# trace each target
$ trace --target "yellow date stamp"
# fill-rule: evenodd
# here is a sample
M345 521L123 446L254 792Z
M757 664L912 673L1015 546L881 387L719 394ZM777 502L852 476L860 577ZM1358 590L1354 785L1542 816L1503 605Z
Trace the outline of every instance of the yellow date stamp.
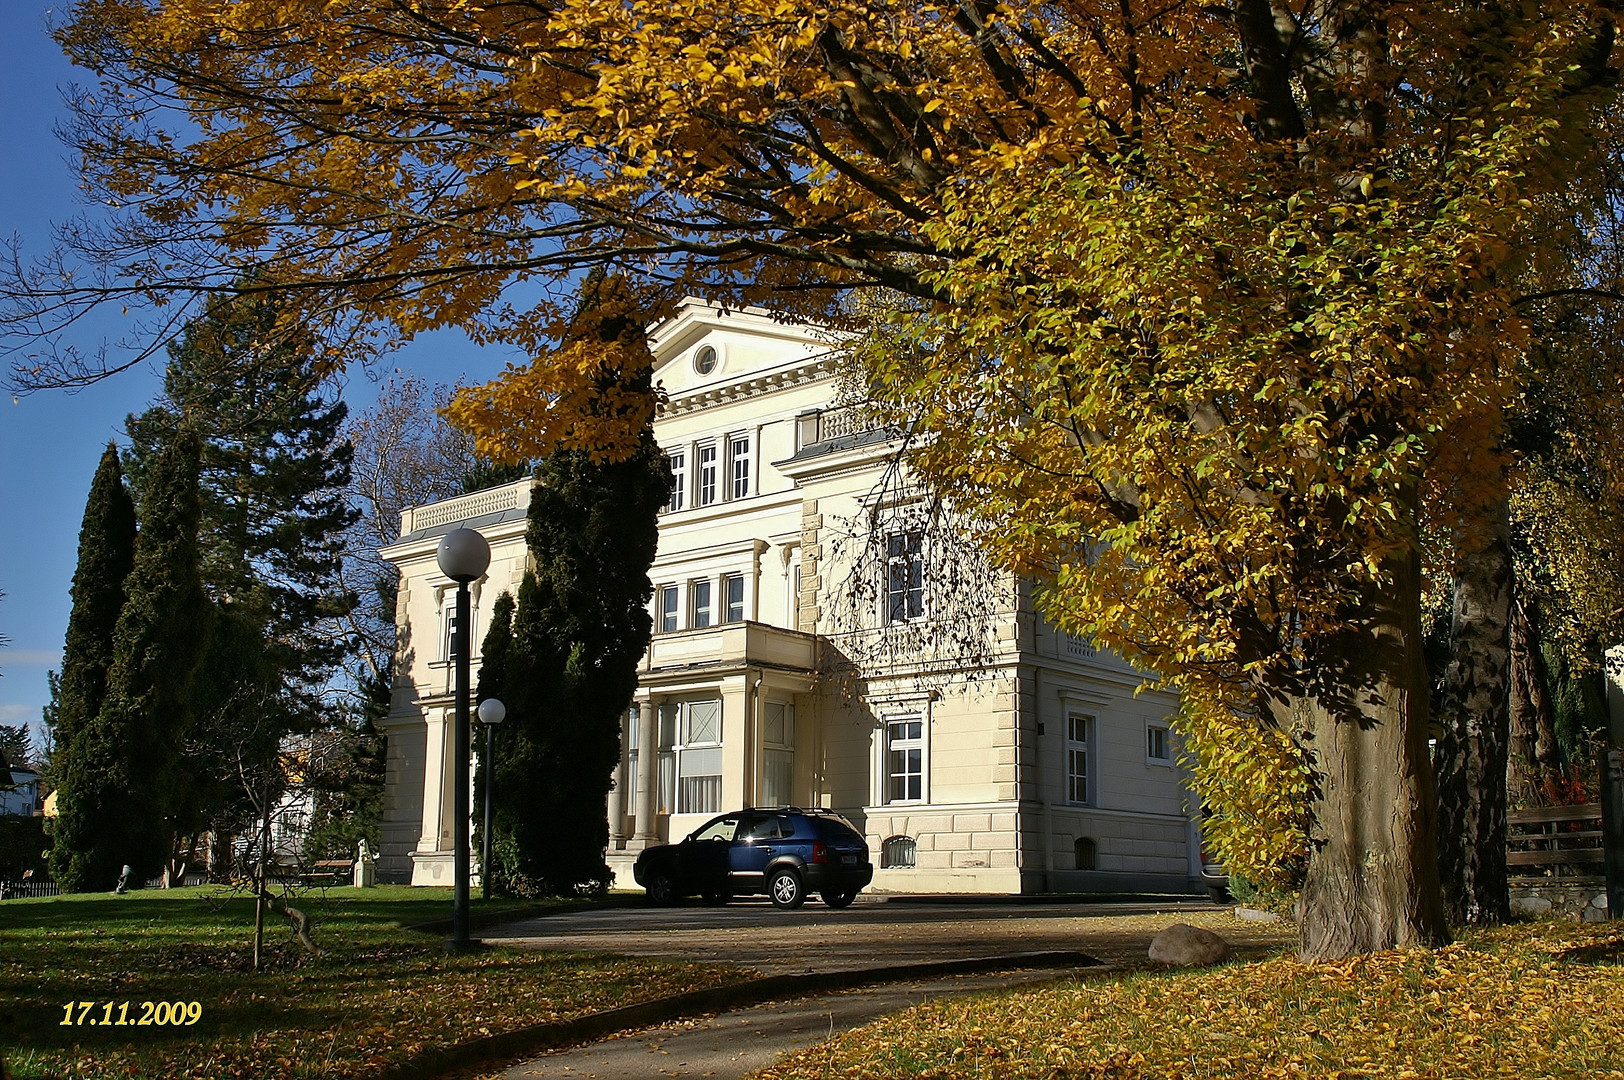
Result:
M64 1004L64 1017L58 1026L190 1026L196 1024L202 1016L202 1006L200 1002L168 1001L115 1002L71 1001Z

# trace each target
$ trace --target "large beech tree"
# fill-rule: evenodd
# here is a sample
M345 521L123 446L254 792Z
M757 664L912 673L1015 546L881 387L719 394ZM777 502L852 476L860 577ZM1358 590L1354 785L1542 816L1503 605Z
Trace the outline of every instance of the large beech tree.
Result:
M1419 620L1423 561L1480 543L1481 520L1504 492L1502 413L1519 390L1522 325L1514 306L1529 210L1589 161L1587 113L1611 101L1615 16L1608 2L1493 4L1375 0L1143 5L1104 0L682 4L439 0L84 0L59 31L62 44L106 86L82 99L77 139L90 185L114 216L70 236L107 276L64 280L58 261L16 270L10 324L36 332L90 299L153 300L231 285L250 257L312 317L381 343L449 323L538 357L453 407L489 455L541 457L566 444L601 459L632 455L655 405L642 350L561 337L568 306L539 288L502 292L515 279L559 282L584 264L613 263L655 288L639 304L696 290L823 313L838 290L879 284L920 301L866 357L875 398L916 422L919 474L984 522L993 559L1045 581L1048 613L1288 741L1308 768L1313 809L1303 907L1305 952L1321 957L1442 939ZM69 354L18 376L25 383L82 381L103 370Z

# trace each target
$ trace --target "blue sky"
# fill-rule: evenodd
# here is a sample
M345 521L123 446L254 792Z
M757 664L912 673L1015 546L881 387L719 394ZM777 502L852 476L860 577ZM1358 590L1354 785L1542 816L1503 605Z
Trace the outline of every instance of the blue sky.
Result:
M0 399L0 592L0 633L10 638L9 647L0 650L0 724L36 723L47 697L46 670L59 666L84 499L101 450L109 439L121 439L123 419L148 401L160 385L161 369L151 364L76 393L41 392L13 401L9 393ZM87 79L69 65L46 31L62 6L34 0L0 1L0 237L21 236L27 251L42 252L48 240L50 224L80 213L74 174L52 129L62 112L60 87ZM502 358L476 349L456 335L442 334L420 341L396 356L392 365L441 382L490 378L502 365ZM83 332L77 342L89 351L119 331L116 311ZM356 371L345 390L352 409L367 407L374 383Z

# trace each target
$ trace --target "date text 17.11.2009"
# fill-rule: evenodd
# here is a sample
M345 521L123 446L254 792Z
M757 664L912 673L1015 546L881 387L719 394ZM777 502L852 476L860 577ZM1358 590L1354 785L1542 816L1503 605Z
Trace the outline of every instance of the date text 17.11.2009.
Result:
M78 1001L65 1003L64 1017L59 1026L160 1026L164 1025L189 1026L197 1023L202 1014L202 1003L177 1001L109 1002Z

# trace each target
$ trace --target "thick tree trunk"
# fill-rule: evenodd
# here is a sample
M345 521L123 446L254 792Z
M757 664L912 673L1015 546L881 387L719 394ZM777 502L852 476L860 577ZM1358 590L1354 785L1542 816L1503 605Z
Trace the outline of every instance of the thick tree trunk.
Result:
M1307 871L1299 907L1303 957L1326 960L1398 947L1437 945L1449 940L1440 894L1436 845L1436 800L1428 744L1429 685L1421 645L1419 572L1412 557L1393 557L1385 564L1394 581L1386 588L1368 587L1359 611L1364 623L1319 644L1311 688L1290 694L1266 691L1271 711L1302 739L1314 772L1315 798Z
M1538 806L1551 804L1560 788L1563 777L1560 748L1555 731L1555 713L1537 627L1527 604L1518 599L1512 606L1510 633L1510 747L1508 767L1508 789L1510 799L1519 806Z
M1503 923L1510 915L1505 854L1509 725L1509 635L1512 577L1507 503L1501 502L1494 535L1483 548L1463 561L1455 580L1450 635L1450 659L1445 670L1437 720L1440 731L1437 759L1439 805L1438 846L1445 910L1453 923L1480 925Z

